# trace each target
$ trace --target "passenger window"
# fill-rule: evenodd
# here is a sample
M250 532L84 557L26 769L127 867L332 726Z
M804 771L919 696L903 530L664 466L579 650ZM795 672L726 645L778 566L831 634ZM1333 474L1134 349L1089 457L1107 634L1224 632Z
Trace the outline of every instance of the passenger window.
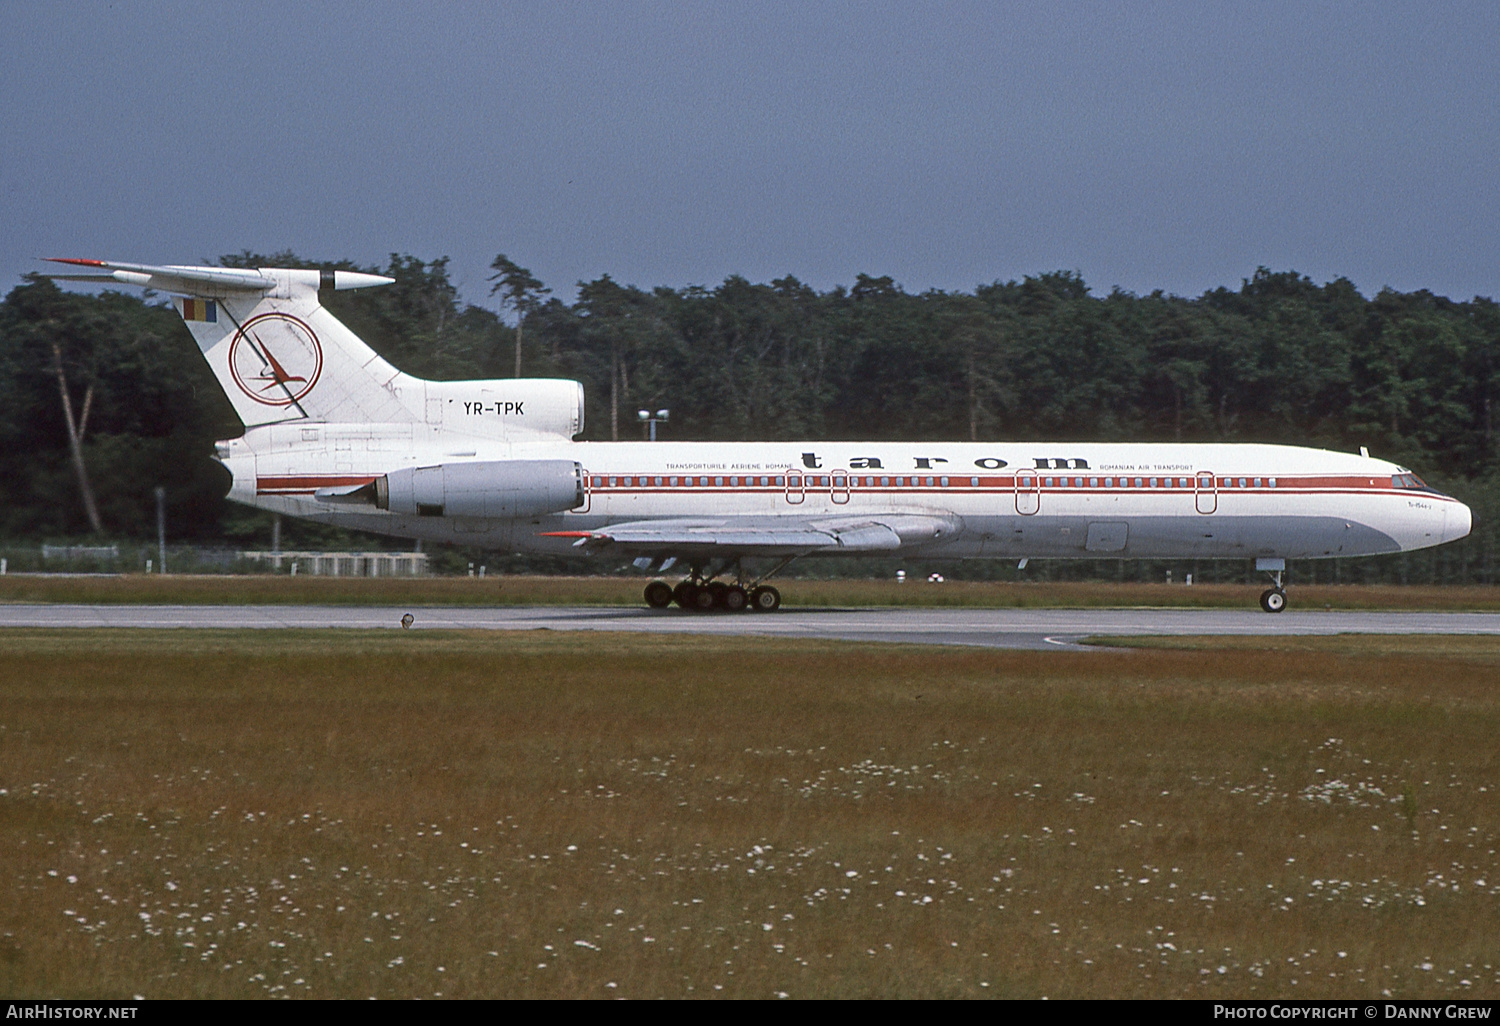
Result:
M1143 479L1139 478L1136 478L1134 484L1135 488L1141 488Z
M971 487L977 488L979 485L979 477L971 477Z
M1271 477L1268 481L1268 486L1271 488L1277 488L1277 479Z
M949 487L949 480L946 476L940 478L940 482L942 487Z
M1108 488L1113 487L1113 478L1104 478L1104 487Z
M608 479L608 483L611 488L615 487L617 483L617 479L613 477Z

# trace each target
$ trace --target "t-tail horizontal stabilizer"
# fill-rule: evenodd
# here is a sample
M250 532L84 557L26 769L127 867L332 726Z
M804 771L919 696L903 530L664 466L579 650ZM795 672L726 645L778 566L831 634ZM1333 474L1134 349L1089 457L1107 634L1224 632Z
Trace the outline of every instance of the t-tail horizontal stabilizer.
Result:
M127 284L175 294L208 298L223 298L270 292L284 286L318 289L347 290L393 283L394 279L379 275L341 270L277 270L274 276L256 269L174 265L150 265L77 258L45 258L50 262L95 269L87 272L55 273L45 276L57 280Z

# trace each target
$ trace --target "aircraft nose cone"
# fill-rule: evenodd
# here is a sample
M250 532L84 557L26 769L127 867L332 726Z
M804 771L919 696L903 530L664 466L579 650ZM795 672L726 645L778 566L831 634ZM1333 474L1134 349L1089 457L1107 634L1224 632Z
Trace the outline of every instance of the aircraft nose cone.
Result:
M1470 532L1472 527L1472 514L1470 509L1467 505L1460 503L1450 503L1446 511L1443 537L1445 542L1460 539L1467 536Z

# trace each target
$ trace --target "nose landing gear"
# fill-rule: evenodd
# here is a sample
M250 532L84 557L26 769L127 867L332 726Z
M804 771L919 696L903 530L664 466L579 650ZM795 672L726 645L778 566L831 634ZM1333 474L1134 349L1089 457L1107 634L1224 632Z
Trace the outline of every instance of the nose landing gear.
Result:
M1279 559L1257 559L1256 569L1268 573L1273 583L1273 587L1266 590L1260 597L1261 608L1268 613L1279 613L1286 608L1288 600L1283 584L1283 575L1285 571L1285 560Z

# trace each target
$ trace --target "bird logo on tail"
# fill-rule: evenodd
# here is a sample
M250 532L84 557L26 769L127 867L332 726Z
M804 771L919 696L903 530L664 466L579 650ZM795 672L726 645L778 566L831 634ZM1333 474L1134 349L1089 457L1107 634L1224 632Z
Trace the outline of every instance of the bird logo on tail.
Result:
M251 318L239 327L230 346L228 359L234 381L247 396L259 403L274 406L294 406L315 387L322 370L323 352L316 335L306 323L295 317L278 311L265 313Z

